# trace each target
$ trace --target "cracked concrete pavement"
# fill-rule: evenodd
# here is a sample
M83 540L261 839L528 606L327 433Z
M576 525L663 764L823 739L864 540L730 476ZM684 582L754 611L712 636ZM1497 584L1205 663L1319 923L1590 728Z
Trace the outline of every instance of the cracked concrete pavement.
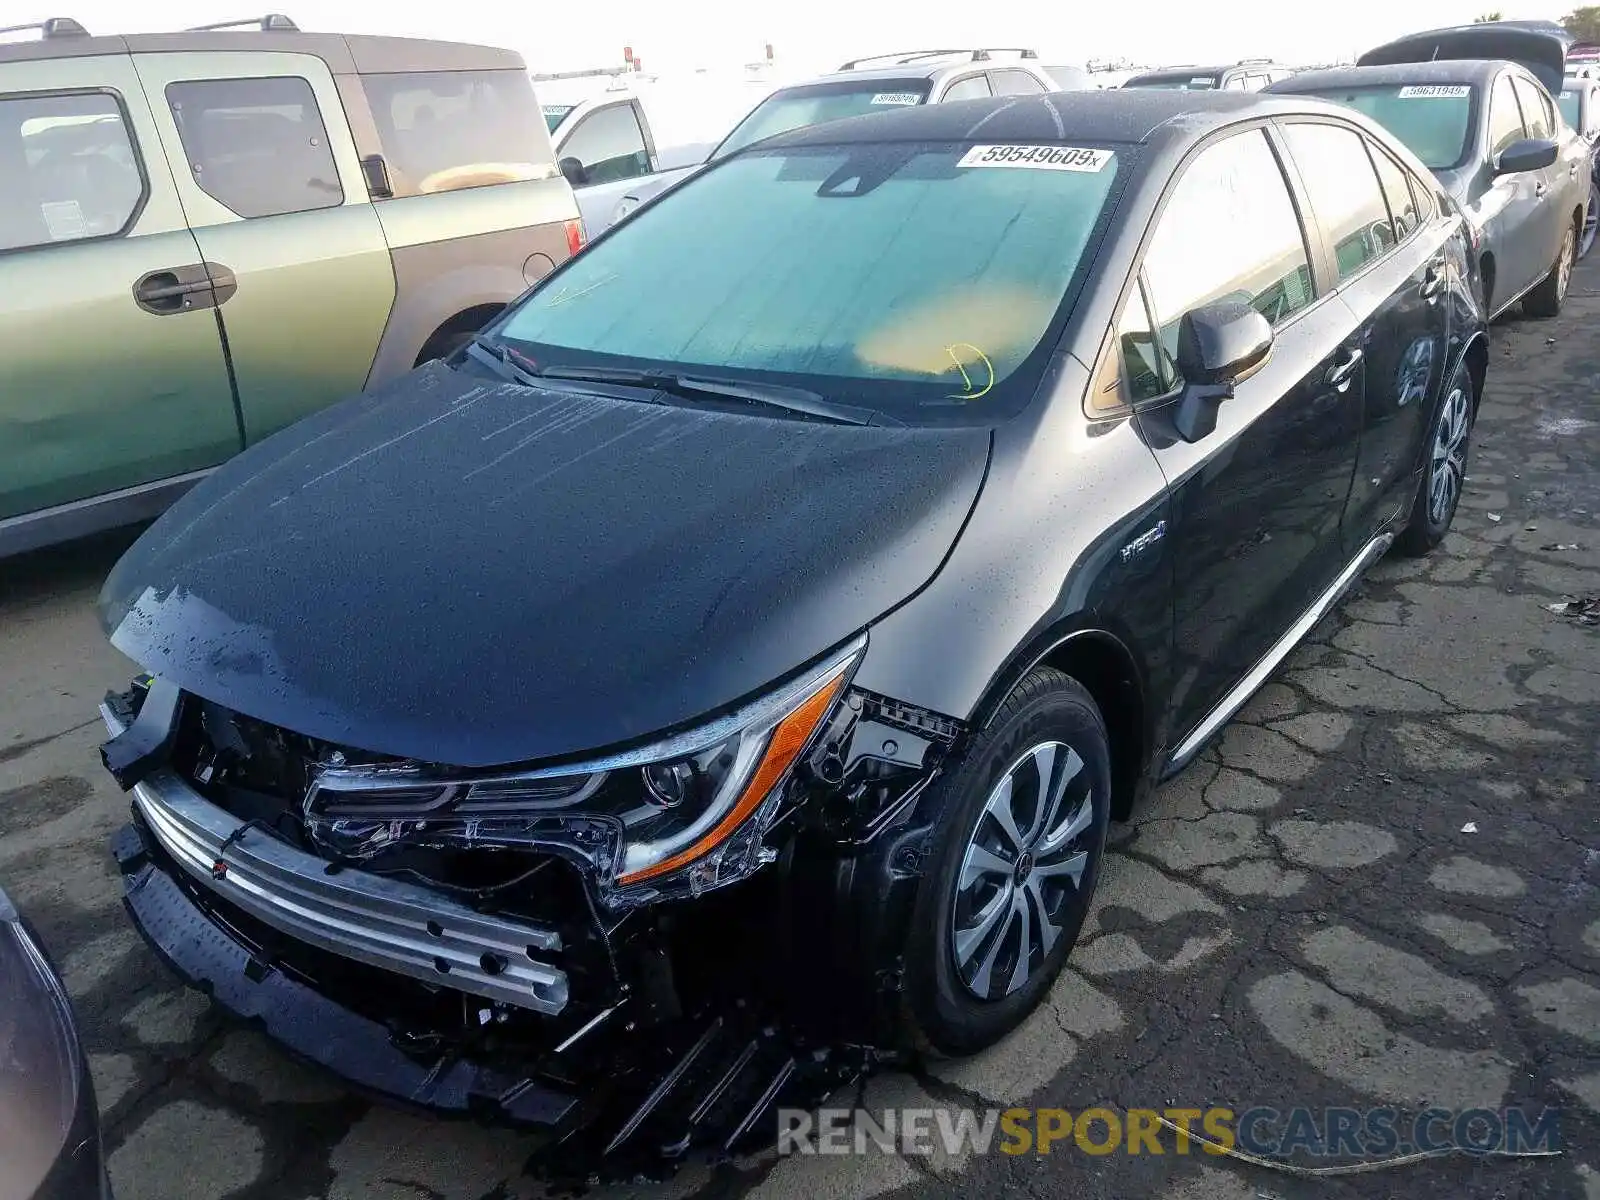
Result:
M1160 790L1114 840L1094 914L1048 1005L1013 1038L978 1059L871 1079L864 1105L1228 1106L1560 1106L1565 1154L1555 1159L1439 1160L1380 1173L1314 1181L1207 1155L759 1158L604 1194L725 1197L991 1196L1003 1190L1165 1200L1427 1195L1600 1198L1600 816L1595 812L1600 635L1545 608L1600 586L1600 261L1582 266L1562 318L1497 326L1468 485L1454 531L1432 558L1383 561L1192 768ZM3 564L0 601L0 879L44 932L78 1004L102 1107L112 1175L120 1200L408 1198L507 1200L541 1193L525 1172L529 1138L377 1108L226 1020L164 972L128 926L105 842L126 806L96 763L98 697L132 670L100 637L91 603L125 535Z

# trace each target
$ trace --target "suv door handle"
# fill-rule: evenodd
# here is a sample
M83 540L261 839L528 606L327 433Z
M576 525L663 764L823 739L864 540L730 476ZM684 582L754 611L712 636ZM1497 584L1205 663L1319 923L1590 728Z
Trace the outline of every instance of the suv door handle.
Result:
M1325 378L1327 385L1341 392L1347 389L1351 380L1365 357L1361 349L1351 349L1345 359L1330 368Z
M1536 198L1542 198L1548 194L1549 188L1547 184L1541 180L1535 184L1535 194Z
M1435 300L1444 287L1446 280L1443 261L1435 260L1428 264L1419 290L1421 295L1431 301Z
M169 315L215 307L226 301L237 291L236 279L230 270L217 264L199 263L151 271L140 277L133 287L134 298L139 307L155 315Z

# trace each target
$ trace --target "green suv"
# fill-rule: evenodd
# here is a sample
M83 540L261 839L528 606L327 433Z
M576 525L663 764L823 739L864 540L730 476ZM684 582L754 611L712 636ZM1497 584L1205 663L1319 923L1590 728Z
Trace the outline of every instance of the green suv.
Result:
M149 518L222 461L314 410L448 352L581 245L581 226L521 57L509 51L446 42L304 33L276 14L239 26L121 37L94 37L69 18L46 21L27 40L0 43L0 463L0 556Z

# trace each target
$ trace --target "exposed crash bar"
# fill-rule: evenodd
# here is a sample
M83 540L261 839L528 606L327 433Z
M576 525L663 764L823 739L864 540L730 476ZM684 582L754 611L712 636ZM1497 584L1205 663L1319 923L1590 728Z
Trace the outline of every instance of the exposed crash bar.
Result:
M173 772L162 769L133 788L134 804L161 846L199 883L273 928L321 949L414 978L551 1015L562 1012L569 998L566 972L531 957L534 953L560 950L560 936L552 930L475 912L431 891L349 868L329 874L329 863L288 845L263 830L250 827L198 794ZM122 723L105 712L114 735Z

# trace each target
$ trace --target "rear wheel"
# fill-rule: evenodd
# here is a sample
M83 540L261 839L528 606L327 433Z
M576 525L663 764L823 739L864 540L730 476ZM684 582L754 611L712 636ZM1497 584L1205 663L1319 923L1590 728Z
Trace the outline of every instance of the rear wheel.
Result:
M1579 222L1569 226L1565 232L1556 260L1547 276L1523 300L1524 311L1531 317L1550 318L1559 314L1569 285L1572 267L1576 256Z
M1475 413L1474 389L1470 373L1464 362L1458 365L1445 390L1445 396L1429 434L1426 463L1408 522L1396 540L1395 547L1404 556L1420 556L1430 552L1442 541L1453 520L1461 494Z
M1103 717L1085 689L1059 671L1037 667L1019 685L985 728L975 735L953 771L941 781L946 801L934 835L937 846L919 890L907 945L903 1018L911 1042L940 1055L966 1055L988 1047L1018 1026L1048 993L1081 929L1098 876L1110 813L1110 753Z

